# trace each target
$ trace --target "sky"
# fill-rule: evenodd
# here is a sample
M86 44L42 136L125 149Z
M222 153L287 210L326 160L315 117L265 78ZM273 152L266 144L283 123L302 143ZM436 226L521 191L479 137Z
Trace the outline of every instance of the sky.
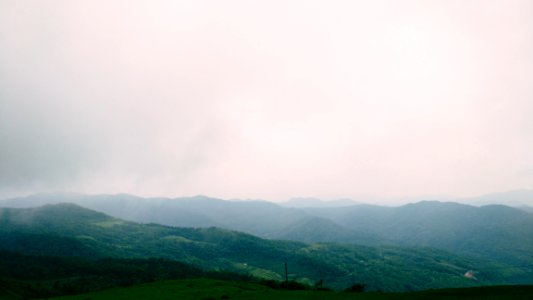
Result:
M417 196L430 197L446 195L465 197L508 190L533 188L533 0L332 1L266 1L68 0L37 1L0 0L0 197L46 192L113 193L175 197L201 194L216 197L281 201L294 197L390 199Z

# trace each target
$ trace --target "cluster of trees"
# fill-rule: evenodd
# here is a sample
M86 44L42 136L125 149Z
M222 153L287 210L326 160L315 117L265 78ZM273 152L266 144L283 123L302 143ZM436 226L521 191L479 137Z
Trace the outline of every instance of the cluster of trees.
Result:
M255 283L267 286L273 289L292 290L310 290L331 291L333 290L325 286L322 278L312 286L293 280L283 281L259 279L245 274L241 274L224 271L206 271L177 261L157 258L147 259L133 259L107 258L94 260L78 257L61 257L25 255L14 252L0 250L0 287L4 288L24 297L44 298L65 295L85 293L115 287L123 287L163 280L194 278L206 278L230 281L247 282ZM351 292L362 292L365 286L361 284L355 284L344 291Z
M237 232L215 228L178 228L153 224L139 224L120 220L73 205L58 205L31 209L0 209L0 249L15 251L31 256L50 256L57 255L72 259L77 256L94 261L109 257L146 260L151 257L163 258L167 261L179 261L207 270L225 270L258 276L263 278L281 281L284 273L280 257L286 258L291 264L292 279L310 284L322 278L330 288L341 290L357 282L364 282L367 290L401 291L500 283L515 283L519 280L530 280L533 276L522 268L514 268L494 262L490 263L429 248L423 248L383 246L378 247L332 244L308 244L299 242L268 240ZM136 269L130 270L132 283L158 279L159 274L174 274L159 268L155 275L141 271L144 267L129 263L119 270L125 271L136 265ZM31 272L45 279L54 266ZM477 270L476 281L461 276L468 270ZM97 271L85 272L93 276L102 276ZM77 274L65 274L66 278ZM135 274L143 274L140 280ZM114 284L123 284L109 279ZM167 278L179 277L175 274Z
M78 257L58 257L23 255L15 252L5 251L0 251L0 279L4 287L26 297L47 297L81 293L119 286L127 286L160 280L199 277L217 277L218 274L201 270L192 266L175 261L163 259L131 259L109 258L94 260ZM237 279L241 275L233 274L229 276L224 273L220 273L220 277Z

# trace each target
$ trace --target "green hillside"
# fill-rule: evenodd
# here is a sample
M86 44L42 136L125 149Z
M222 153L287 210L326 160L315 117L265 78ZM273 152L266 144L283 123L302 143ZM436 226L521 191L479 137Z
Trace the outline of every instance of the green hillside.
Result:
M405 246L421 246L432 247L470 256L502 262L518 266L528 266L533 270L533 215L518 209L500 205L492 205L480 207L476 207L455 203L446 203L434 201L423 201L423 202L396 207L385 207L366 205L362 205L345 208L313 209L305 210L310 214L328 219L346 228L356 228L381 238L384 243Z
M474 300L481 299L503 300L505 299L530 300L533 293L533 286L510 286L441 290L436 290L411 293L359 293L312 291L296 291L276 290L260 285L248 283L241 283L202 279L204 280L184 280L153 283L126 288L114 289L83 295L55 298L65 300L109 300L143 299L164 300L168 299L193 300L199 300L232 299L237 300L260 299L299 300L329 300L359 299L364 300L390 300L394 299L409 300L439 299L443 300L462 299Z
M157 258L143 259L106 258L95 260L79 257L37 256L23 255L19 253L0 250L0 299L21 298L46 298L54 296L77 294L90 292L117 287L122 287L157 281L173 279L195 278L228 279L241 282L261 281L246 275L224 272L209 272L177 261Z
M302 241L311 243L316 242L346 243L371 246L386 245L416 247L429 247L478 258L515 266L516 268L533 270L533 215L522 210L501 205L493 205L478 207L449 202L427 201L395 207L386 207L370 205L353 205L345 207L295 208L284 207L264 201L227 201L201 196L171 199L167 198L144 198L127 195L44 194L5 200L2 205L19 207L40 205L44 203L70 202L123 219L143 223L154 223L171 226L208 228L212 226L249 233L264 238ZM533 277L532 270L527 277Z
M178 198L173 199L165 198L143 198L125 194L113 195L50 194L41 194L20 198L8 199L0 202L0 206L15 207L21 208L41 206L46 204L73 203L91 209L102 212L114 217L126 220L143 223L154 223L171 226L186 227L217 227L244 232L265 238L278 239L287 239L308 242L354 242L358 244L376 244L379 240L374 236L357 229L351 229L341 226L330 220L311 215L301 209L284 207L265 201L229 201L202 196ZM325 225L318 228L317 224Z
M341 290L357 282L366 284L370 290L396 291L417 290L435 288L531 282L529 270L459 256L429 248L374 247L328 244L310 244L287 241L266 240L246 234L214 228L177 228L152 224L145 225L120 220L70 204L61 204L27 209L0 209L0 248L30 255L66 256L99 259L108 257L121 258L161 258L175 260L194 265L207 270L227 270L269 279L279 280L284 277L283 262L287 260L289 267L289 278L310 284L322 279L327 286ZM467 278L463 275L473 269L476 278Z

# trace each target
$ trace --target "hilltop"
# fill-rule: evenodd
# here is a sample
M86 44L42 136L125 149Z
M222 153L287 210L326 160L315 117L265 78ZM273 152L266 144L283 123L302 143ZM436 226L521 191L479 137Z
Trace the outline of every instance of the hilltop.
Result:
M229 201L201 196L182 198L143 198L130 195L98 195L94 196L74 194L48 194L5 200L0 205L16 207L31 207L49 203L70 202L125 220L142 223L155 223L170 226L194 228L207 228L214 227L242 232L269 239L291 240L312 243L337 243L378 247L382 246L429 247L443 250L457 254L522 267L533 266L533 215L521 209L500 205L488 205L479 207L451 202L425 201L394 207L360 204L338 207L287 207L264 201Z
M377 247L323 243L306 243L291 241L268 240L243 233L216 228L182 228L151 224L141 224L118 219L71 204L58 204L34 208L20 209L6 208L0 209L0 248L28 255L78 257L90 259L115 258L160 258L174 260L208 270L226 270L272 280L283 280L283 262L287 260L289 267L289 278L312 285L322 279L328 287L342 289L356 282L365 283L370 290L401 291L448 287L485 285L501 283L518 283L532 280L527 270L502 264L465 257L430 248L385 246ZM477 279L467 278L463 275L470 270L475 270Z

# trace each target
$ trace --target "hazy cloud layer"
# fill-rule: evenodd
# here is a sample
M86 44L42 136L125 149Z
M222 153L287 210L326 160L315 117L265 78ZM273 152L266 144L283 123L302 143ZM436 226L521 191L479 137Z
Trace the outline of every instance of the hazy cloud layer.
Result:
M128 192L143 195L175 196L201 194L229 198L261 198L279 200L304 194L323 198L433 194L471 195L518 188L533 188L533 1L80 1L0 1L0 196L47 191L72 191L96 193Z

